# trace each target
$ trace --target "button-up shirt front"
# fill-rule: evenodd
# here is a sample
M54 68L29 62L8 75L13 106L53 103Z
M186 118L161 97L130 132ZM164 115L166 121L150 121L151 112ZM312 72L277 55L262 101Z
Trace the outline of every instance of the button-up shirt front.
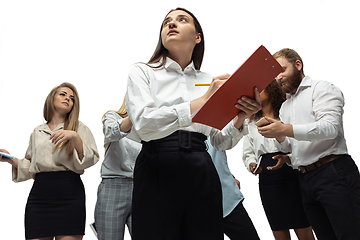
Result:
M211 83L212 78L209 74L196 70L192 62L183 71L179 64L167 57L164 67L157 68L151 67L145 64L139 63L132 66L129 72L126 99L126 104L129 116L133 124L134 131L138 136L140 140L147 141L163 138L178 130L184 130L202 133L207 136L210 136L212 144L219 150L224 150L232 148L242 137L242 133L234 126L232 121L220 131L214 128L198 123L192 123L190 111L190 101L200 97L207 91L207 87L203 87L195 86L196 83ZM212 117L216 118L216 111Z
M243 161L245 165L250 173L250 163L254 163L259 164L261 156L268 153L274 153L280 151L275 138L265 138L259 133L254 121L249 122L247 119L245 126L248 130L248 135L244 136L243 147Z
M304 165L308 165L315 162L321 158L333 154L347 154L346 142L344 137L343 118L344 97L340 89L328 82L324 81L316 81L307 76L302 81L294 95L287 94L287 99L283 104L280 110L280 120L286 124L291 124L293 127L294 138L287 137L279 146L283 152L292 152L291 162L294 167Z
M64 124L59 124L55 129L50 130L47 124L45 123L36 127L30 137L29 145L24 158L18 160L18 168L12 167L13 181L18 182L27 180L31 178L35 178L36 173L43 172L66 171L72 171L79 174L83 174L85 169L95 164L99 160L99 156L95 140L89 128L81 122L79 122L79 126L77 132L82 140L83 144L83 152L84 156L81 160L74 148L73 153L70 157L66 150L61 148L54 151L55 146L50 139L51 134L56 131L64 129Z

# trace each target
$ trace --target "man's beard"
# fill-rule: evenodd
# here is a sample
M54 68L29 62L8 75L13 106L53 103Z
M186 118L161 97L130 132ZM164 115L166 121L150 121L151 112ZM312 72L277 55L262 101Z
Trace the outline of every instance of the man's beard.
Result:
M280 86L283 92L286 93L295 93L296 90L300 84L302 80L302 72L297 69L294 69L294 72L292 76L287 79L287 84L285 85Z

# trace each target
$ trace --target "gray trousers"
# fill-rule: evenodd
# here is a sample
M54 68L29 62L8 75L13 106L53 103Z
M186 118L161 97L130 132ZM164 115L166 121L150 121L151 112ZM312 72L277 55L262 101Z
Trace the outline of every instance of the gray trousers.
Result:
M107 179L103 178L98 188L97 199L95 210L95 224L99 240L120 240L124 239L125 224L126 224L131 235L132 234L131 219L132 198L133 186L133 178L113 178Z

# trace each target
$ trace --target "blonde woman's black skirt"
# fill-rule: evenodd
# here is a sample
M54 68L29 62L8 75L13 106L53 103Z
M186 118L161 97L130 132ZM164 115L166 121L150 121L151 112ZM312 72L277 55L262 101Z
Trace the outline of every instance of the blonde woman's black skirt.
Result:
M62 172L46 172L37 174L32 188L30 192L26 206L25 215L25 233L26 239L30 239L56 236L81 235L85 235L85 220L86 216L85 205L85 190L80 175L70 171L64 171Z

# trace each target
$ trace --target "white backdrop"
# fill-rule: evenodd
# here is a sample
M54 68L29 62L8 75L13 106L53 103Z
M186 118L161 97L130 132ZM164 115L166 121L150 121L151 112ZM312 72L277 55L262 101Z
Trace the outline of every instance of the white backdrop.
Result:
M273 0L246 1L242 0L202 1L184 0L180 2L168 1L92 1L65 0L61 1L43 0L22 1L0 0L0 146L19 158L24 156L32 130L38 125L44 122L42 115L44 101L49 91L55 86L65 81L73 83L79 91L81 103L80 120L91 129L95 137L101 157L98 164L86 170L82 178L86 189L87 203L87 224L85 240L96 239L88 226L92 222L98 184L101 180L99 172L104 153L101 118L104 112L111 109L117 110L121 104L125 93L128 68L133 62L147 62L154 50L157 43L161 22L169 10L178 6L187 8L195 14L203 27L206 47L202 70L217 75L234 72L261 43L272 53L285 47L294 48L303 57L305 73L316 79L328 80L341 88L346 100L344 119L345 131L349 151L359 166L360 155L356 150L356 134L360 133L355 127L359 78L358 72L360 51L359 47L360 37L358 30L360 20L357 1L334 1L312 0L305 1ZM0 166L0 213L0 239L24 239L24 209L28 194L32 185L32 180L16 184L11 181L11 167L3 162ZM263 211L258 191L258 179L249 173L242 164L242 141L236 147L228 152L229 164L234 176L241 181L242 191L246 198L244 204L256 227L261 239L272 239L271 231Z

